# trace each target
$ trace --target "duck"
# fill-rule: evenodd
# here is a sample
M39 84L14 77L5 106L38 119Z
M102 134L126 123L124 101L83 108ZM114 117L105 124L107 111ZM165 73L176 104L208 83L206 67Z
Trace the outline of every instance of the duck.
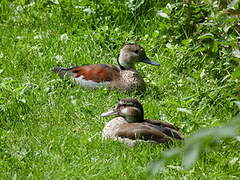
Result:
M144 112L142 104L138 100L134 98L127 98L120 100L116 106L110 110L100 115L104 117L115 115L116 117L111 120L107 123L103 129L102 133L103 139L110 139L117 140L130 146L134 146L138 142L162 143L166 143L173 142L173 140L183 140L182 135L178 132L179 128L167 122L163 122L158 120L144 119Z
M136 91L145 89L145 83L143 79L139 74L135 68L136 64L141 62L149 64L155 66L161 65L157 62L150 60L147 56L143 47L137 44L130 43L124 45L121 49L119 55L117 59L118 66L107 64L99 64L83 65L69 68L55 67L51 71L58 73L60 77L69 76L77 84L81 86L91 88L95 88L100 86L109 87L112 89L116 89L126 91Z

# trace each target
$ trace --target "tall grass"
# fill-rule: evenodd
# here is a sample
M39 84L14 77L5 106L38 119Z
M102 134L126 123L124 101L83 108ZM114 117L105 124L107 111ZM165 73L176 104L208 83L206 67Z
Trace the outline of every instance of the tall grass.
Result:
M137 98L143 103L147 118L161 119L175 124L181 128L185 138L201 128L209 127L222 126L238 114L239 110L235 102L239 102L239 15L239 4L228 1L216 1L212 3L205 1L170 1L166 2L154 1L107 1L103 0L95 1L73 1L61 0L33 1L12 1L2 0L0 7L0 32L1 36L0 49L0 179L53 179L79 178L84 179L143 179L154 178L147 166L152 162L162 160L160 153L169 149L164 145L158 145L140 144L132 149L118 142L102 140L101 131L108 119L103 119L99 115L117 103L118 99L124 98L128 96ZM144 75L147 86L146 93L130 93L114 92L107 89L101 89L91 90L79 87L70 82L59 79L56 75L51 73L50 69L55 66L69 67L83 64L102 63L116 64L116 57L123 44L131 42L137 43L144 46L149 57L162 65L158 68L139 64L136 68ZM214 151L203 153L196 165L190 169L184 169L180 159L176 158L154 177L169 179L183 178L196 179L202 178L229 179L239 178L239 138L230 138L221 141L216 145Z

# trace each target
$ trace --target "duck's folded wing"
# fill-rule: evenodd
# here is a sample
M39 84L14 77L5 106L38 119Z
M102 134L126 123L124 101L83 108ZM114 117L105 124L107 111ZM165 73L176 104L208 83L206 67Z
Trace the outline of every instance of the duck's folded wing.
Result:
M168 127L160 126L152 124L146 122L143 124L147 124L147 125L157 129L166 135L172 138L178 139L179 140L183 140L183 138L181 134L176 130Z
M179 128L169 123L160 121L158 120L153 120L145 119L144 121L149 123L152 124L159 126L167 127L177 130L179 130Z
M150 125L143 123L126 123L128 124L124 124L120 125L116 135L119 137L122 137L131 139L135 139L152 140L161 143L165 143L173 140L172 139L172 138L163 133L162 131Z
M104 64L94 64L90 65L84 65L76 67L70 68L58 68L60 67L53 68L53 70L51 71L58 72L60 75L67 74L71 76L76 79L80 78L85 80L92 81L97 83L102 82L111 81L115 78L117 78L119 70L118 67L112 65Z

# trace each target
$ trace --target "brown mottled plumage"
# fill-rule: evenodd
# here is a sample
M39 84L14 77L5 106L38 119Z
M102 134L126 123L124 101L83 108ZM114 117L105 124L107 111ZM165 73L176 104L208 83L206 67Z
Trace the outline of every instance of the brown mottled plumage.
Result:
M120 52L118 60L119 67L107 64L102 64L84 65L77 67L69 68L54 67L51 71L59 73L62 78L66 75L70 76L77 84L88 87L92 87L94 88L100 86L107 86L116 89L124 90L129 91L136 90L140 90L144 88L145 84L142 78L135 69L135 64L141 62L142 62L158 66L158 63L150 60L146 55L144 49L140 46L136 44L127 44L123 46Z
M179 132L178 133L178 128L173 125L169 123L155 120L144 119L144 113L143 108L140 102L133 98L127 98L121 100L116 107L108 112L101 114L104 116L116 115L119 117L114 118L106 124L103 130L103 137L107 138L116 139L120 141L125 142L131 145L133 145L138 141L161 143L165 143L173 141L174 139L178 140L182 140L183 138Z

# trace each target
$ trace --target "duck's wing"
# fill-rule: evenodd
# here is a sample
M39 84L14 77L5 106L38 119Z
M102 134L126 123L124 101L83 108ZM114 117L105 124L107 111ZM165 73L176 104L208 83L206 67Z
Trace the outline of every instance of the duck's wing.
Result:
M51 70L54 72L56 72L60 74L60 76L63 76L67 74L71 76L77 81L90 81L96 83L106 82L111 81L115 79L119 76L119 68L115 66L106 64L95 64L91 65L84 65L76 67L70 68L64 68L56 67Z
M179 128L169 123L160 121L158 120L154 120L144 119L145 122L155 125L160 126L167 127L172 129L179 130Z
M162 126L151 124L146 122L143 124L147 124L147 125L157 129L166 135L172 138L174 138L179 140L183 140L183 138L181 134L176 130L172 128Z
M120 125L116 134L118 137L122 137L132 139L136 139L151 140L155 141L159 143L166 143L173 140L172 139L172 138L164 133L158 128L154 127L156 125L150 125L147 123L128 123Z

